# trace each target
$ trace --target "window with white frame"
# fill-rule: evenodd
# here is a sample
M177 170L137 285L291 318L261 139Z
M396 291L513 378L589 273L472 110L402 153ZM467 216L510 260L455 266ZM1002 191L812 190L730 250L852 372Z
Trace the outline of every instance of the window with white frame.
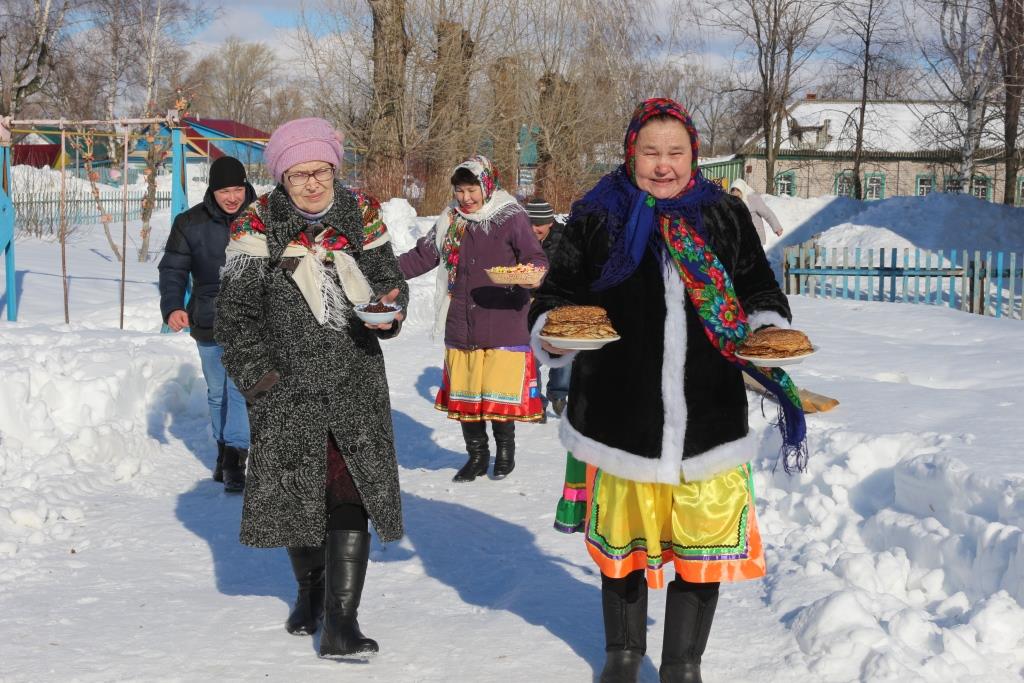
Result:
M991 194L991 183L990 179L984 176L975 176L972 180L970 188L970 193L976 197L987 201L990 200Z
M796 181L795 172L791 171L787 171L781 173L776 176L776 194L779 196L795 196L796 186Z
M854 190L854 179L852 175L848 173L841 173L836 175L835 182L835 194L838 196L852 197Z
M944 177L943 192L946 193L960 193L962 189L960 178L958 175L953 175Z
M865 178L864 198L870 200L884 199L885 176L881 174L871 174Z
M919 176L917 179L916 196L925 196L931 193L934 189L934 176Z

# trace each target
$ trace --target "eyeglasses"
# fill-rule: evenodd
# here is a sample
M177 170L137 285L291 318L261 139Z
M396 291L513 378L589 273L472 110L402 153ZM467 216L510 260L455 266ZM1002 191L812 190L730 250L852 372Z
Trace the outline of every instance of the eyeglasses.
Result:
M321 183L327 182L333 178L335 170L334 166L326 166L311 172L297 172L284 176L288 183L293 186L301 186L306 184L311 177Z

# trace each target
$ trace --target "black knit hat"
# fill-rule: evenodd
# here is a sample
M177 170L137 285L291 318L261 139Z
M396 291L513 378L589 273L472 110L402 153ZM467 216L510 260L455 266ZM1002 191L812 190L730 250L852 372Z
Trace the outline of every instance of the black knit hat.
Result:
M546 225L554 222L554 213L550 204L540 197L533 197L526 202L525 209L530 219L532 225Z
M209 191L215 191L230 187L243 187L246 182L246 169L238 159L228 156L223 156L212 163L209 170Z

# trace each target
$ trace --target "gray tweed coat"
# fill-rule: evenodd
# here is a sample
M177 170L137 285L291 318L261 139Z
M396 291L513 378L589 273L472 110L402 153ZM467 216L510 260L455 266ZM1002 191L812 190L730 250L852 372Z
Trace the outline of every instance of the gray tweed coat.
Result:
M374 528L382 541L394 541L403 535L399 482L385 366L377 338L396 335L397 329L382 334L368 328L353 314L345 332L320 326L280 261L283 250L307 225L280 187L259 198L232 226L233 235L241 231L264 233L270 259L249 259L243 268L226 267L218 297L215 339L224 349L223 364L243 393L253 398L249 408L251 439L240 536L243 544L260 547L320 545L326 538L325 474L328 431L333 434L344 456ZM405 308L409 292L389 242L364 251L363 245L379 239L386 229L380 220L377 200L336 183L334 204L322 222L341 231L348 243L344 248L353 256L377 295L400 288L398 303Z

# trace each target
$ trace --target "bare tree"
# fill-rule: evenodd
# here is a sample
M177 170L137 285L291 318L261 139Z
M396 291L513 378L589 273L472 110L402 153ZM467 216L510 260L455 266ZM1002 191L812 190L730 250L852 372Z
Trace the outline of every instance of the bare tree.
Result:
M787 104L798 89L797 73L815 53L821 42L823 25L831 13L833 3L819 0L741 0L733 3L719 3L711 6L706 17L708 25L726 30L740 37L743 47L756 67L756 78L746 86L749 91L757 94L757 106L766 158L766 191L773 194L775 190L775 165L781 145L781 129L787 110Z
M15 116L25 101L44 87L53 69L55 43L60 40L70 0L62 0L55 3L51 0L5 0L4 9L0 15L0 115Z
M639 101L659 92L667 64L660 62L646 46L659 44L651 29L651 2L620 3L609 0L523 0L513 21L510 35L524 72L520 79L519 94L522 120L530 126L539 157L533 186L558 210L568 210L572 201L590 187L597 178L621 161L621 139L630 113Z
M893 52L878 52L872 62L873 77L868 81L868 100L915 100L926 99L932 94L921 87L922 71L901 48ZM848 55L842 60L833 62L813 86L819 99L834 99L851 100L858 99L860 95L859 64L853 63Z
M743 110L746 97L741 85L737 83L731 74L733 68L710 67L700 62L693 63L685 62L667 66L652 92L669 95L686 106L692 116L701 136L701 156L713 156L734 150L733 142L738 135L745 140L754 130L744 130L739 120L738 113Z
M1005 175L1004 180L1004 204L1013 205L1017 202L1017 179L1019 171L1019 162L1017 140L1019 134L1022 100L1024 96L1024 0L989 0L989 11L994 20L994 34L999 52L999 59L1003 82L1003 140Z
M918 0L918 8L938 29L936 37L915 35L920 53L934 76L928 82L936 99L951 102L950 110L925 122L936 139L947 139L960 153L959 181L961 192L970 188L991 109L992 96L998 82L998 55L995 32L995 23L986 0Z
M519 59L514 56L502 56L493 61L488 70L489 85L492 95L492 112L489 130L493 139L493 162L505 174L506 184L509 188L514 188L518 182L520 145L519 140L520 127L524 120L524 109L521 103L524 86L522 76L523 70Z
M447 203L451 195L451 189L446 174L470 151L465 131L468 126L469 98L469 88L475 44L468 29L458 22L441 19L436 24L437 53L435 66L436 78L431 96L430 113L430 142L427 160L428 174L425 196L427 206L435 206Z
M366 158L367 186L376 194L386 197L398 196L401 192L405 173L405 154L403 133L406 65L410 44L405 28L405 0L369 0L373 21L373 96L369 117L369 143Z
M877 81L878 66L884 55L891 54L897 49L898 43L895 19L895 7L890 0L847 0L837 6L837 22L838 34L842 39L836 45L837 52L847 58L857 77L859 106L856 113L855 134L852 169L854 198L864 199L864 192L861 170L863 155L866 110L873 83Z
M261 94L271 87L278 64L276 58L267 45L256 42L246 42L233 36L227 39L218 51L214 80L210 85L210 96L218 116L238 121L249 121Z

